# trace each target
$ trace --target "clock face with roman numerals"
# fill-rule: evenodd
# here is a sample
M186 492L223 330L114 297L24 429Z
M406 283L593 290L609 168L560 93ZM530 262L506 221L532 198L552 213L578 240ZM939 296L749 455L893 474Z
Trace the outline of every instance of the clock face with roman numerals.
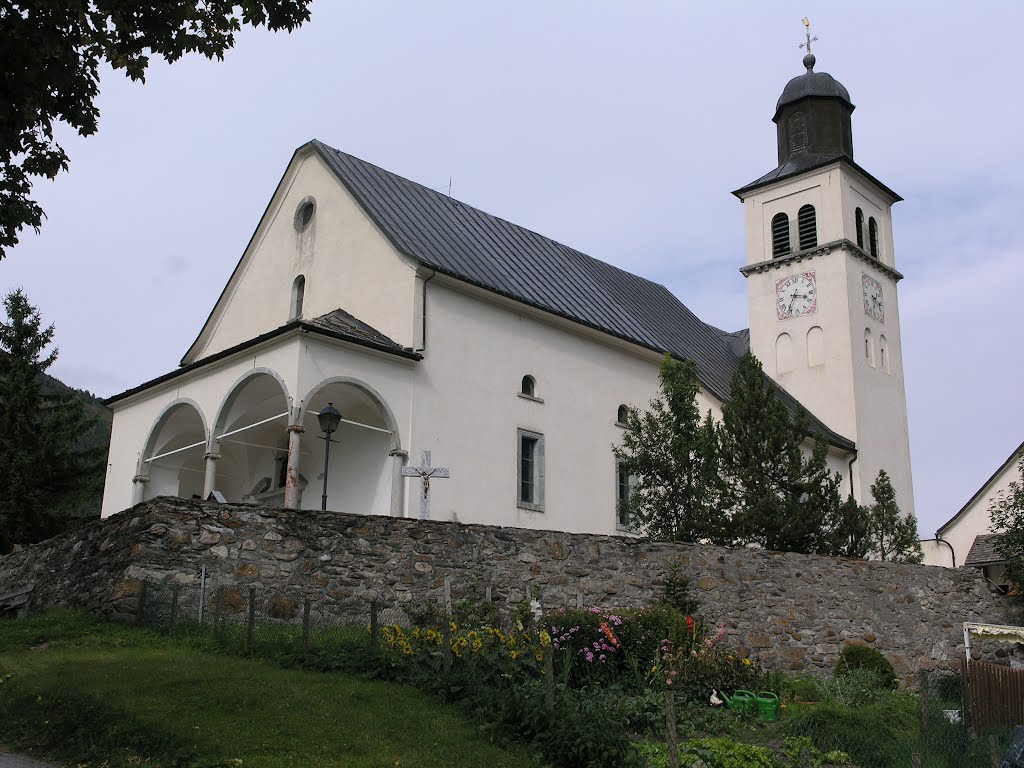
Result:
M884 315L883 292L881 284L873 278L862 274L864 310L866 314L881 322L884 322Z
M776 283L776 290L777 298L776 303L779 320L797 317L814 313L817 307L817 298L815 278L815 273L811 271L779 279Z

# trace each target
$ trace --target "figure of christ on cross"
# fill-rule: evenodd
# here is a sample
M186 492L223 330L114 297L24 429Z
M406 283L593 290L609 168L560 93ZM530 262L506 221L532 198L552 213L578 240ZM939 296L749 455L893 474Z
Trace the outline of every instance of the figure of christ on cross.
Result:
M421 481L420 508L419 519L429 519L430 509L430 478L449 478L449 467L431 467L431 451L421 451L421 467L402 467L402 477L419 477Z

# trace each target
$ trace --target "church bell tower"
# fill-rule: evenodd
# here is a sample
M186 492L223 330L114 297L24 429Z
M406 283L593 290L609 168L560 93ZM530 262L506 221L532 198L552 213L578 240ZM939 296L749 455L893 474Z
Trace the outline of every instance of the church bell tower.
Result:
M857 444L857 455L843 493L851 491L859 503L871 503L870 486L882 468L890 475L902 513L913 514L914 510L897 289L902 274L896 269L890 207L903 199L854 162L851 115L855 108L845 87L828 74L816 71L808 33L805 72L786 83L772 119L777 125L778 167L733 193L745 204L746 264L740 270L748 282L750 347L768 374L822 421Z

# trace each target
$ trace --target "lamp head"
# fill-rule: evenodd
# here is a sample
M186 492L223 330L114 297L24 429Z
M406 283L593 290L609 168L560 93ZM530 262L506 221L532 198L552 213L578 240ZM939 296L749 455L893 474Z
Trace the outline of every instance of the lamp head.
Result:
M333 402L329 404L319 412L318 419L321 431L328 435L336 431L342 418L341 412L333 406Z

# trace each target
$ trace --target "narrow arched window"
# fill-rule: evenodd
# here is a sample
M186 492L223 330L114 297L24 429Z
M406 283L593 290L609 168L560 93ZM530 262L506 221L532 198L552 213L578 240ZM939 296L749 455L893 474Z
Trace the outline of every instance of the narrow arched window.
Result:
M808 366L820 366L825 364L823 329L819 326L814 326L807 332L807 350Z
M791 154L805 153L807 149L807 131L805 115L801 112L794 113L789 121L790 149Z
M878 237L878 232L877 223L873 217L869 219L869 235L870 255L875 258L879 258Z
M782 333L777 337L776 344L776 368L777 374L783 374L794 370L794 356L792 340L791 336L787 333Z
M292 286L291 307L289 319L292 320L301 318L303 310L304 294L305 279L303 275L299 275L295 279Z
M774 216L771 223L772 237L772 258L780 258L789 255L791 250L790 245L789 219L785 213L779 213Z
M521 388L521 394L531 397L536 397L536 382L533 376L529 375L525 375L522 379Z
M890 364L886 338L884 335L880 335L879 340L879 367L886 373L890 373Z
M814 207L808 204L801 207L798 213L799 247L801 251L816 247L817 243L816 222L816 213Z
M873 368L875 367L875 354L874 343L871 330L866 328L864 337L865 343L865 358L869 366Z
M628 408L624 403L618 406L616 419L616 423L624 426L627 422L628 416Z
M864 248L864 235L863 231L864 223L864 217L862 209L858 207L855 212L855 220L856 238L857 246L862 249Z

